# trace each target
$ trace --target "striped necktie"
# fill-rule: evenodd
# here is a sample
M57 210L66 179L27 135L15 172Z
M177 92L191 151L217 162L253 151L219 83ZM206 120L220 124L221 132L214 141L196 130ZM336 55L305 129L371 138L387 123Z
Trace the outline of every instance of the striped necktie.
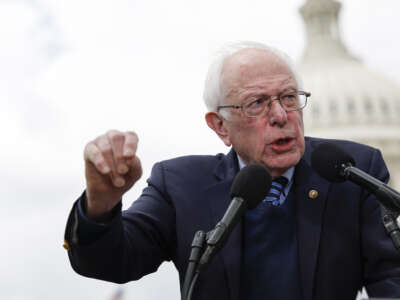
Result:
M271 187L267 196L267 197L262 201L271 203L274 206L278 206L280 203L280 196L288 182L288 178L281 176L280 177L274 178L272 182Z

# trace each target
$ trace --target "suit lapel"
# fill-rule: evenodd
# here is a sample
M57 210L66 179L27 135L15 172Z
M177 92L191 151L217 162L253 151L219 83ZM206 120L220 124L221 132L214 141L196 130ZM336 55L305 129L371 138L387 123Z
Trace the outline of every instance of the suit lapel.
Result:
M296 211L298 250L298 254L300 270L300 277L304 300L312 300L320 237L322 228L322 222L326 199L330 183L320 178L312 169L310 165L310 145L307 143L306 153L297 166L294 177L294 185L296 201ZM205 191L207 198L210 199L210 206L213 224L212 229L222 217L228 207L231 200L229 196L230 189L234 178L238 171L238 165L236 155L233 150L216 166L215 173L218 182L208 187ZM220 254L213 259L217 259L220 256L224 264L227 279L230 290L231 300L239 300L240 275L241 271L242 239L242 222L232 232L226 244L221 250ZM308 195L312 189L318 192L318 197L313 198Z
M307 146L306 153L299 163L296 167L294 182L295 189L296 205L298 256L299 261L300 277L304 300L312 300L318 254L319 243L322 227L322 223L326 200L330 183L322 179L312 170L309 161L310 156L309 143Z
M238 171L238 165L236 155L233 150L221 161L221 163L216 167L215 172L218 182L206 189L206 194L210 200L210 204L212 215L213 227L219 222L231 202L230 195L230 189L234 178ZM220 251L214 259L218 259L218 255L221 257L225 268L225 273L230 291L231 300L239 300L240 275L241 259L242 229L241 223L240 222L232 232L225 245Z

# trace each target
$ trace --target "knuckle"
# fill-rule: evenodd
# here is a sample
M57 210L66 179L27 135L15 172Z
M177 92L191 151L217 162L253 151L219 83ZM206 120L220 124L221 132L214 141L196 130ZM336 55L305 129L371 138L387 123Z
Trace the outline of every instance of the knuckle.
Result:
M84 148L84 152L85 156L90 152L93 145L93 144L94 143L90 142L86 144Z
M103 157L100 152L95 152L97 153L93 153L92 159L94 164L97 165L104 164L105 162Z
M118 153L114 153L114 158L116 162L119 162L123 160L123 154L120 152L116 152Z
M98 151L93 155L92 162L93 164L100 173L106 174L110 172L111 168L104 156Z
M112 154L112 149L110 145L108 143L107 145L103 145L105 146L101 149L101 151L103 154L104 155L108 156Z
M135 141L137 142L139 139L137 134L135 133L137 132L131 131L127 131L126 134L127 138L128 136L130 140Z
M126 134L126 136L124 144L124 148L123 153L124 157L131 157L135 154L138 144L138 137L136 133L132 131L128 131L124 134Z
M124 140L124 136L122 132L115 130L109 130L106 135L110 141L110 142L115 143L116 143L120 142Z
M101 160L96 161L94 164L97 169L102 171L103 170L107 167L107 165L105 161L101 159Z
M121 135L122 133L120 131L113 129L109 130L106 132L107 137L108 136Z
M94 143L93 142L89 142L88 145L87 143L84 149L84 157L85 159L89 159L93 156L97 149Z
M108 140L105 136L99 136L101 137L97 138L95 143L100 151L100 152L105 153L107 154L111 152L111 146Z

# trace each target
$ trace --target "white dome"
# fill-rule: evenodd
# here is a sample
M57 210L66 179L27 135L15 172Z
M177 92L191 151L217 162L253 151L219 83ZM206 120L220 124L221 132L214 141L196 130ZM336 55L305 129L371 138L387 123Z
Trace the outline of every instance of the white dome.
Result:
M392 80L381 74L371 71L364 66L360 60L349 54L340 38L337 20L340 9L340 3L333 0L308 0L300 10L307 28L307 45L302 59L298 66L298 70L303 80L304 89L312 94L304 111L305 131L307 135L334 138L350 139L377 147L381 149L393 175L398 172L396 186L400 186L400 87Z
M307 107L304 111L306 126L309 131L322 130L333 127L338 128L343 128L347 127L365 129L350 137L358 138L364 132L369 139L373 130L380 129L380 134L376 137L395 138L400 139L400 88L392 81L380 74L368 71L361 63L350 61L327 61L316 65L304 64L299 66L299 70L302 75L305 89L312 93Z

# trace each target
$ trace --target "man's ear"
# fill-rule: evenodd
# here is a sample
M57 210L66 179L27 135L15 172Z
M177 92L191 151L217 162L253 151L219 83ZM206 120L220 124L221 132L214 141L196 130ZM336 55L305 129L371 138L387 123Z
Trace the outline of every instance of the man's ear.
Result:
M219 114L215 112L207 112L205 116L206 121L208 125L212 130L216 132L216 133L224 143L227 147L231 146L231 140L230 142L229 132L226 126L228 125L227 122L229 122L225 119Z

